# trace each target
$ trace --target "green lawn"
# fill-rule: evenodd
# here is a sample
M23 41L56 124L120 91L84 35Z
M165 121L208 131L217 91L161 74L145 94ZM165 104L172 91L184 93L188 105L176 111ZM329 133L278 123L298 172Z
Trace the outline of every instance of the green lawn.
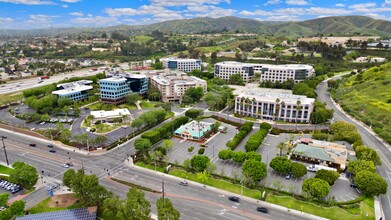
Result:
M20 100L24 99L23 98L23 96L22 92L16 92L18 93L13 93L5 94L0 96L0 106L6 104Z
M368 213L367 220L375 219L374 212L374 202L373 198L367 198L359 204L361 208L360 210L361 214L357 215L353 215L342 209L338 207L321 207L311 203L296 200L290 197L282 196L268 195L266 201L272 203L286 207L290 209L293 209L301 211L330 219L342 219L357 220L365 218L366 213Z
M136 162L135 165L146 168L151 170L155 170L155 166L153 165L145 164L142 162ZM165 168L164 167L156 166L156 171L164 173L162 172L165 172Z
M209 178L205 183L205 185L207 185L221 189L235 193L239 194L241 193L241 189L242 187L240 185L231 183L223 180L211 178ZM200 182L196 174L185 172L187 171L179 170L173 170L168 173L171 175L197 182ZM253 190L243 187L243 195L256 199L260 199L261 197L261 192L258 190Z
M150 101L149 102L144 100L142 100L140 104L141 108L146 109L150 108L154 108L156 106L154 105L160 104L160 102L156 102Z
M50 199L51 199L50 197L46 199L39 203L35 206L29 209L29 212L32 214L48 212L59 211L69 209L79 208L83 207L85 207L78 203L77 203L73 205L66 207L68 208L56 207L49 207Z
M3 174L10 174L10 173L13 169L10 168L6 166L0 165L0 173Z
M137 110L137 109L136 105L132 105L127 103L123 104L122 104L117 107L122 108L128 108L130 110Z

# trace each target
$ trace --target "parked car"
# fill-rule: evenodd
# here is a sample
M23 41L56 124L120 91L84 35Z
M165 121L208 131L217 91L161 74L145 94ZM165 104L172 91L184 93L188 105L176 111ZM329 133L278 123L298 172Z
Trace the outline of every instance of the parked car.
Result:
M188 186L188 184L186 180L179 182L179 185L186 186Z
M257 207L257 211L265 213L268 213L270 211L265 207Z
M286 173L285 179L289 180L290 179L292 178L292 173L288 173L287 175Z
M40 123L40 125L44 125L46 123L44 121Z
M22 190L22 188L20 187L18 187L12 190L11 191L12 194L14 194Z
M354 182L353 180L350 184L350 187L357 188L357 187Z
M36 147L36 144L32 143L30 143L29 146L34 147Z
M52 149L50 149L49 152L54 153L56 153L56 150Z
M65 168L69 168L69 165L65 164L63 164L62 167Z
M236 202L240 202L240 198L236 196L230 196L227 198L231 201Z
M54 145L50 144L48 145L47 146L47 147L52 148L54 147L52 146Z
M71 162L67 162L66 165L71 166L73 166L73 163Z

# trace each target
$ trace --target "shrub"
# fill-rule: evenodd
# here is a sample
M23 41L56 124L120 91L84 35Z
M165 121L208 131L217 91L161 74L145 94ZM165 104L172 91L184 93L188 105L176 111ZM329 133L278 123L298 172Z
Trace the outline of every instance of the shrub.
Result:
M200 148L198 151L199 156L200 155L203 155L205 151L205 148Z
M263 141L266 136L267 136L268 130L264 129L261 129L252 135L250 137L247 142L245 146L246 151L248 152L252 151L256 151L259 147Z
M192 146L188 148L188 152L191 153L194 149L194 147Z
M335 171L327 170L318 170L316 173L315 178L321 179L325 181L331 186L333 185L335 181L339 178L339 173Z
M218 155L219 158L223 160L227 160L232 158L234 153L233 151L229 149L224 149L226 150L221 150Z
M296 177L301 177L307 174L307 170L306 166L300 163L294 162L292 164L291 171L293 176Z
M238 152L234 152L232 158L233 161L237 163L243 163L246 159L246 153L242 151L236 151Z
M185 116L189 117L193 119L197 118L198 116L202 115L203 112L201 110L197 109L190 109L185 112Z
M274 157L270 163L270 167L272 167L275 171L280 173L285 174L290 172L292 167L292 163L288 158L284 157Z
M231 141L227 142L226 146L230 148L232 149L230 150L234 150L247 135L247 134L251 132L253 125L253 123L251 122L247 122L241 127L240 127L239 131L234 137Z

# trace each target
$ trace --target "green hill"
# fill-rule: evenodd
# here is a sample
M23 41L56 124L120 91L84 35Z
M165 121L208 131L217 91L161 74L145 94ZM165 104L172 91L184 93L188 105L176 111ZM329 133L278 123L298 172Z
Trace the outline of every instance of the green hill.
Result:
M166 21L148 25L133 25L135 26L123 25L100 28L55 28L27 30L0 30L0 35L53 35L77 33L97 33L119 31L130 35L147 34L154 30L158 30L183 34L200 33L210 32L215 33L220 33L224 30L232 31L243 31L248 33L269 34L288 37L313 36L319 33L325 34L342 35L378 35L386 37L391 37L391 21L378 20L363 16L334 16L296 22L276 22L260 21L253 19L249 19L234 17L209 18L207 17Z
M349 77L337 90L332 92L334 98L340 103L344 110L366 124L371 126L373 130L389 143L391 143L391 62L378 67L374 67L360 74Z

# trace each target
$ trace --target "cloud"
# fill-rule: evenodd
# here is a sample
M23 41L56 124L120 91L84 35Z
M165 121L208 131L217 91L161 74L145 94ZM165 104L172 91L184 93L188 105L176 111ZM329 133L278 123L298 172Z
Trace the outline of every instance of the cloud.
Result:
M342 4L337 4L334 6L339 7L344 7L346 5Z
M164 7L156 5L143 5L138 8L139 9L129 8L106 8L105 11L110 17L132 16L141 15L152 15L152 16L156 22L178 19L182 19L183 17L178 11L170 10L169 10Z
M0 2L12 3L17 4L36 5L53 5L54 3L50 1L34 0L0 0Z
M0 22L10 22L15 21L11 18L7 18L9 17L5 18L7 17L0 17Z
M269 0L263 5L267 6L265 5L274 5L282 3L281 2L281 0Z
M72 13L68 13L73 16L77 16L80 17L85 15L81 12L70 12Z
M274 16L270 16L263 20L272 21L297 21L299 20L298 16L292 15L278 15Z
M324 14L333 15L341 15L350 14L352 11L339 8L330 8L316 7L312 7L308 9L305 10L310 14L315 15L326 15Z
M387 17L383 15L372 13L368 13L363 15L366 16L376 19L389 20L391 20L391 18L389 17Z
M117 21L117 18L113 17L94 16L92 17L83 17L72 19L71 22L74 23L81 25L90 25L99 26L114 25L119 23L121 23Z
M69 6L65 4L62 4L61 7L64 8L68 8Z
M152 0L150 1L152 5L163 6L171 7L182 6L192 6L208 4L211 5L216 5L221 3L225 3L230 4L230 0Z
M376 12L391 12L391 7L377 7L377 5L378 4L370 2L372 3L367 3L357 4L349 6L349 8L353 9L355 12L366 13L372 15L375 13ZM380 15L378 16L383 16L381 15ZM372 17L374 16L370 16Z
M285 15L283 14L290 15L302 15L306 13L306 9L304 8L286 8L282 9L278 9L274 11L273 12L274 15L275 13Z
M309 3L305 0L286 0L285 3L289 5L308 5Z
M216 18L226 16L230 16L232 15L237 11L233 9L224 8L213 6L206 5L203 5L199 6L188 6L186 10L183 12L200 12L192 16L201 17L209 17Z
M356 4L349 6L349 8L354 9L363 9L373 7L377 6L376 5L376 3L370 2L366 3Z
M238 14L245 16L266 16L274 14L271 12L266 11L262 10L256 10L252 12L250 11L245 10L243 11L242 11Z
M61 2L74 3L79 2L82 0L60 0Z
M128 16L139 15L141 14L140 11L137 10L132 8L106 8L104 11L110 16L117 17L126 15Z
M391 5L391 0L385 0L384 5Z

